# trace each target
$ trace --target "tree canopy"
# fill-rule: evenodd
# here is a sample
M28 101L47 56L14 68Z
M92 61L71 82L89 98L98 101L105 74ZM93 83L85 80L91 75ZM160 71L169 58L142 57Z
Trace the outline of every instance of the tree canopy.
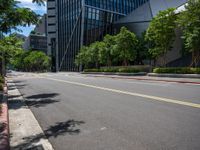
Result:
M185 11L184 11L179 14L178 21L179 26L182 30L183 31L183 35L182 37L184 41L186 50L190 52L192 52L192 61L191 66L197 66L200 60L200 0L189 0L187 5L185 7Z
M116 63L116 64L123 63L123 65L128 65L130 61L134 61L136 57L137 50L136 49L138 42L137 38L135 34L129 31L124 27L122 27L120 33L114 36L110 35L106 35L103 40L103 41L100 42L98 41L89 45L90 46L83 46L80 51L76 58L75 62L78 66L82 64L83 65L87 68L90 67L94 67L98 68L101 65L106 66L110 66Z
M128 65L129 61L134 61L136 58L136 46L138 42L136 35L132 32L131 32L124 27L122 27L119 34L117 35L116 36L116 42L117 44L115 48L116 48L118 55L117 54L119 61L123 61L123 63L126 67Z
M175 35L176 24L176 20L177 16L175 13L175 9L173 8L169 8L169 9L162 11L158 12L160 13L155 17L154 17L149 26L146 33L146 40L152 42L150 43L154 43L150 49L149 50L149 51L155 59L156 59L161 56L165 57L164 58L163 61L163 65L166 65L166 53L170 50L171 50L173 42L174 42L176 34Z
M0 31L4 33L7 33L11 32L12 29L16 30L20 30L16 27L19 26L24 26L33 24L37 24L39 17L35 12L28 8L21 8L17 5L21 2L19 2L15 0L0 0Z

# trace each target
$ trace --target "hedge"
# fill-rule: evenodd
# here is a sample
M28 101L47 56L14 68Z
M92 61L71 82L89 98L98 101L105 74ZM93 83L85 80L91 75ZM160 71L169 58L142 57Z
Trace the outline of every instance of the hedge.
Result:
M4 91L3 90L4 78L1 76L0 77L0 91Z
M200 68L196 68L184 67L172 67L168 68L157 68L153 69L153 73L166 73L181 74L200 74Z
M147 66L129 66L125 67L103 67L99 69L84 69L84 72L112 72L110 73L114 72L113 73L117 72L122 73L132 73L145 72L149 72L149 67Z

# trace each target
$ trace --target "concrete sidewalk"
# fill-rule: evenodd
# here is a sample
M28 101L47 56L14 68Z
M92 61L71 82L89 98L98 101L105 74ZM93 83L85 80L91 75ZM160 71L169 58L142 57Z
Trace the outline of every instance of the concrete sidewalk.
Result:
M22 97L12 80L8 80L8 93L9 113L10 133L10 145L11 149L18 150L36 149L53 150L52 146L46 138L41 128L36 119L31 111L26 105Z

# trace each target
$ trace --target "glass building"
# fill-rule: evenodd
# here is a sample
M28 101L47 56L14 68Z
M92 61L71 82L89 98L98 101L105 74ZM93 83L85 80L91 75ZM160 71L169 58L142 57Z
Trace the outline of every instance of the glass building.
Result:
M57 45L58 43L57 50L57 61L58 65L57 71L77 71L78 69L74 63L75 58L80 49L82 45L88 45L92 42L102 40L106 34L114 34L113 27L113 23L123 17L124 17L135 9L147 2L149 0L57 0Z

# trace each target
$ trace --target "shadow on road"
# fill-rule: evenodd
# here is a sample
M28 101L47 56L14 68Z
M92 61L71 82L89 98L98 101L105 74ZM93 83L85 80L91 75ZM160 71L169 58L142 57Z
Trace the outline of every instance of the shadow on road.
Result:
M54 137L55 138L59 136L68 134L69 135L77 135L82 131L77 127L85 123L86 122L82 121L69 120L65 122L59 122L54 125L49 127L48 129L44 130L44 134L42 133L35 135L23 138L24 142L14 147L11 148L14 149L28 149L35 146L34 144L39 142L42 139Z
M39 94L26 97L25 98L25 103L24 102L20 96L22 95L11 95L7 96L9 97L8 105L9 103L9 109L20 109L18 108L27 107L25 106L27 105L31 107L45 107L47 105L52 104L60 101L53 98L55 98L55 97L59 95L60 94L54 93L45 93L43 94ZM25 104L26 103L26 105Z
M43 94L39 94L26 97L25 96L26 101L25 101L28 106L35 107L43 107L49 104L55 103L60 101L53 98L55 98L55 97L59 95L60 94L54 93L45 93Z
M18 84L14 85L10 85L8 86L8 90L15 90L17 87L17 89L21 89L27 85L25 84Z

